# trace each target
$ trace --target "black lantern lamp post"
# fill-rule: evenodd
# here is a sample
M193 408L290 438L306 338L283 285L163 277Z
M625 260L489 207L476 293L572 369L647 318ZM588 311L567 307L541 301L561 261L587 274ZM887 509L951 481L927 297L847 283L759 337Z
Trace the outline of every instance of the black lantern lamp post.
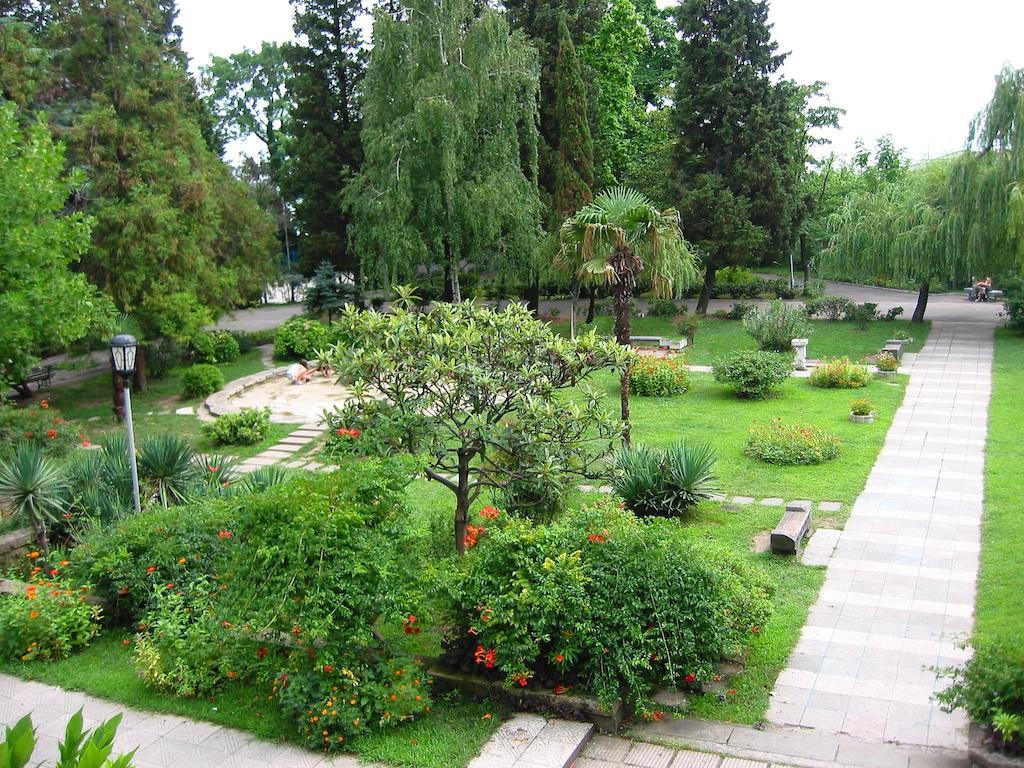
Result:
M130 387L135 371L138 342L132 335L120 334L110 339L110 348L112 368L115 374L121 377L124 383L124 407L127 432L128 449L134 507L137 513L141 512L137 464L135 450L131 404Z

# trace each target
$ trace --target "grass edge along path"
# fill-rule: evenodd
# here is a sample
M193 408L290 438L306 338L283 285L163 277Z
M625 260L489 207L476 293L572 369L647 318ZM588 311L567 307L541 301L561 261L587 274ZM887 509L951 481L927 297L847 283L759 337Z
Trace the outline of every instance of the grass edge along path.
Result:
M995 352L985 457L984 511L982 521L982 544L976 601L975 632L979 637L1024 636L1024 602L1020 598L1024 585L1024 573L1020 566L1020 546L1024 538L1024 519L1020 507L1020 471L1024 464L1024 446L1019 437L1020 424L1024 414L1024 334L1006 329L996 329Z
M131 634L124 631L106 631L87 648L64 659L47 663L8 661L0 662L0 671L17 677L84 693L134 709L180 716L240 730L270 742L285 742L292 729L281 719L264 690L241 684L228 685L213 697L187 699L162 694L146 686L135 670L132 660ZM501 712L490 703L465 701L455 697L440 696L435 700L429 717L388 729L384 729L350 740L347 751L366 761L378 761L408 768L453 768L464 765L477 754L501 722Z

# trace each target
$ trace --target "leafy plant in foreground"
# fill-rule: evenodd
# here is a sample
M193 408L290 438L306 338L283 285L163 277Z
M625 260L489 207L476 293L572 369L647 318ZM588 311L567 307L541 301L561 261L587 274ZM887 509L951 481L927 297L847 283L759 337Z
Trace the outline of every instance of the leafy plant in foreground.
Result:
M81 709L71 717L66 727L64 739L59 743L57 768L132 768L132 759L136 751L115 758L111 757L115 735L122 718L120 714L101 724L91 731L83 730L84 720ZM26 715L12 726L7 728L4 741L0 743L0 768L22 768L28 764L37 746L35 732L30 715ZM43 763L33 761L32 765L42 768Z

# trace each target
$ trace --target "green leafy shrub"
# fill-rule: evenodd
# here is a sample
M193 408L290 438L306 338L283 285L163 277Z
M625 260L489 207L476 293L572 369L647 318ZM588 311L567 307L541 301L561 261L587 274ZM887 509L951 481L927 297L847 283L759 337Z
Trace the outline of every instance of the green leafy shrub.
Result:
M71 717L66 727L64 737L58 746L59 760L56 768L133 768L132 760L135 751L115 758L111 757L117 729L123 716L118 715L99 725L91 731L83 730L84 720L81 709ZM0 765L4 768L19 768L28 764L40 768L44 763L32 759L37 742L31 715L26 715L11 727L7 727L4 741L0 743Z
M63 418L60 412L50 406L48 400L44 399L35 404L18 407L8 400L0 396L0 458L10 456L19 444L29 443L38 447L46 456L63 457L84 440L85 436L77 425Z
M716 381L731 386L740 397L753 398L765 398L788 379L793 367L792 359L787 355L757 350L741 350L718 358L713 365L713 374Z
M815 299L823 296L827 287L823 280L811 280L804 284L802 295L809 299ZM811 314L808 309L808 314Z
M192 366L184 373L182 381L184 397L191 399L205 397L223 388L225 382L223 374L214 364L197 364Z
M893 372L898 369L898 360L891 352L883 352L878 355L876 362L876 366L880 371Z
M871 380L871 374L868 367L851 362L846 356L824 361L813 370L809 378L809 383L815 387L835 389L851 389L865 387Z
M146 376L151 379L162 379L173 369L179 366L186 360L186 350L184 345L172 339L164 338L142 343L141 348L144 356Z
M238 344L240 353L245 353L257 347L273 344L275 340L276 330L270 329L265 330L249 331L230 331L230 333Z
M1024 330L1024 297L1014 297L1010 296L1003 302L1004 310L1002 314L1006 317L1006 325L1011 328L1017 330Z
M877 304L873 303L856 304L848 313L848 319L854 322L860 331L866 329L867 325L878 318Z
M274 358L291 360L298 359L312 359L316 357L317 351L327 348L332 342L331 333L327 326L317 320L300 317L296 317L287 321L278 328L274 340Z
M47 660L65 657L73 651L87 646L99 629L100 608L86 601L86 592L65 581L59 574L60 568L51 569L59 573L44 576L40 567L35 567L23 592L0 596L0 656L10 659L18 658L22 661Z
M743 316L743 328L757 343L760 349L768 351L787 352L792 349L792 339L806 337L810 334L811 328L803 307L796 305L788 305L779 300L774 300L766 309L753 308Z
M367 461L359 463L358 471L294 476L282 484L251 494L237 493L132 516L110 527L93 529L73 552L73 571L92 580L98 593L110 599L121 614L145 625L136 648L136 661L148 682L160 689L195 696L239 679L268 685L277 680L275 700L303 740L320 747L340 745L354 733L407 719L429 707L426 675L374 633L382 622L415 623L410 609L417 596L414 570L403 562L410 545L406 541L405 488L417 464L411 460ZM360 723L330 718L316 730L310 729L309 710L321 711L333 687L366 685L358 700ZM326 687L311 680L330 680Z
M695 336L700 327L700 317L683 315L677 318L675 324L676 330L682 337L687 339L690 344L692 344Z
M862 398L851 401L850 406L850 412L855 415L862 416L866 416L875 412L875 406L873 402L865 398Z
M768 463L779 465L805 465L818 464L835 458L839 455L840 441L836 436L826 429L805 423L787 424L777 418L766 424L756 424L749 432L744 447L744 454Z
M651 356L640 356L633 363L630 369L630 390L638 396L653 397L664 397L682 394L690 389L691 381L690 374L682 358L659 358Z
M203 432L211 437L215 443L222 445L254 445L267 438L270 427L270 408L256 408L254 409L244 409L237 413L222 415L214 421L203 425Z
M951 684L936 696L945 711L963 710L972 721L982 726L990 735L997 746L1014 749L1019 752L1021 746L1016 734L1009 734L1009 739L997 730L1012 731L1014 718L1024 718L1024 637L1018 635L976 641L972 657L960 667L941 670L945 676L951 678Z
M198 363L206 363L210 364L232 362L240 357L240 348L238 342L232 334L226 331L215 331L213 332L201 332L192 337L190 344L192 349L193 360Z
M732 304L725 315L726 319L735 320L743 320L748 313L756 307L753 303L746 301L737 301Z
M654 317L675 317L681 313L680 307L677 302L671 299L656 299L648 302L647 315ZM684 304L682 311L685 312L686 308Z
M613 486L617 495L623 499L627 509L639 516L681 517L700 501L710 498L717 489L714 472L716 453L707 443L687 443L679 441L664 451L653 450L642 445L624 449L617 454L615 461L616 474Z
M138 674L147 685L160 691L182 697L206 696L228 679L225 671L220 669L225 658L223 632L219 632L210 597L217 588L201 578L192 582L186 590L174 583L155 587L152 603L144 615L134 642L133 659Z
M904 308L901 306L894 306L889 309L882 318L883 320L888 321L894 321L900 316L904 314Z
M830 321L839 321L848 319L849 314L856 306L855 302L845 297L837 296L824 296L811 299L805 302L805 309L808 317L818 317Z
M579 686L609 703L623 695L645 712L650 689L656 685L685 685L712 679L716 664L725 656L741 652L769 616L771 586L739 560L705 542L695 541L674 521L660 519L642 520L606 502L566 514L547 526L503 515L480 516L469 552L445 572L443 593L451 595L453 632L446 653L448 662L489 675L500 675L510 686L551 688L555 684Z

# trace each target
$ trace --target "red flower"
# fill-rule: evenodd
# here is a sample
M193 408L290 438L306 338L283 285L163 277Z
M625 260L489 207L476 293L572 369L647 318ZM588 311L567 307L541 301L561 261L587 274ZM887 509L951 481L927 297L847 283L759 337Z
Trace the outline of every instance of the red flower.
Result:
M564 655L560 654L559 654L554 657L554 661L559 664L563 663L565 659Z
M47 435L49 439L53 440L57 438L58 434L57 430L53 429L48 429L47 431Z
M475 660L478 665L482 664L489 669L494 667L496 660L496 648L486 649L479 643L474 653Z
M687 683L692 683L696 681L696 675L693 673L689 673L684 677L684 681Z
M322 669L324 673L331 673L333 670L333 666L331 665L324 665Z
M755 634L760 634L761 630L760 626L755 625L751 628L751 632Z
M43 409L47 409L49 408L49 404L47 400L42 400L39 405L41 406L39 407Z
M484 518L490 520L496 519L500 515L500 510L492 506L486 506L481 510L480 515Z
M55 568L49 571L49 575L54 577L58 575L59 575L59 570Z
M146 570L147 573L152 573L156 571L157 570L156 566L148 566Z
M208 471L211 473L216 473L219 469L219 467L215 465L208 465Z
M417 625L417 619L414 615L410 615L405 619L403 621L405 635L410 635L419 634L421 631L421 627Z
M467 524L466 529L466 533L464 539L464 543L467 549L474 547L477 543L480 537L484 535L486 531L485 526L476 526L472 524Z
M218 539L228 539L233 537L233 531L225 529L218 531Z
M528 683L528 681L531 675L519 673L512 677L513 682L517 683L524 688Z
M593 533L588 536L588 540L592 543L602 543L606 540L605 536L598 534L593 534Z
M83 440L81 443L81 447L86 448L90 447L91 443L87 440Z
M556 695L562 695L570 690L571 686L567 686L562 684L556 684L553 689L553 693Z
M726 691L727 695L732 696L736 695L737 692L736 689L730 689Z
M268 652L267 648L265 646L261 646L257 648L256 653L258 659L263 660L267 656Z

